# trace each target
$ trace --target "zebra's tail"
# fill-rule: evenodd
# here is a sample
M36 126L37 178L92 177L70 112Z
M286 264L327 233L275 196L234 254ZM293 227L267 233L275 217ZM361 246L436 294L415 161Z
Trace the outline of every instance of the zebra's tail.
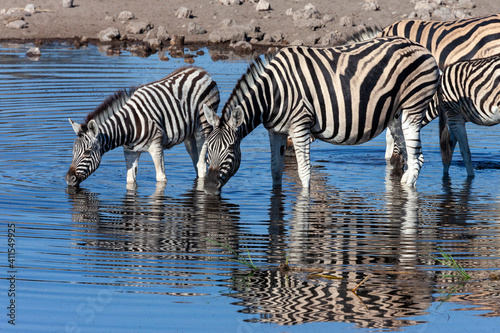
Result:
M349 36L345 38L345 44L350 44L365 41L374 38L378 36L382 33L383 29L381 27L375 26L372 26L368 27L364 27L360 30Z
M444 166L449 166L451 163L453 153L452 148L452 144L450 132L448 125L447 117L441 99L437 106L439 114L439 126L440 146L442 161ZM441 94L438 92L439 96Z

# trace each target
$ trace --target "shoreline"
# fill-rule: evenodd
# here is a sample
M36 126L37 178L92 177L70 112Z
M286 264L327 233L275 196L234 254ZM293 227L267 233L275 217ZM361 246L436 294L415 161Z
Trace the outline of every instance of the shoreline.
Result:
M4 0L0 8L0 43L31 44L39 48L52 43L62 43L78 47L91 44L106 48L111 55L126 49L140 56L146 56L159 52L169 52L171 57L181 57L185 48L207 48L220 51L221 56L229 52L243 57L274 47L297 45L324 47L339 45L349 36L367 27L384 27L404 18L436 20L448 20L487 15L500 10L497 0L448 0L446 4L441 0L359 0L352 2L340 0L171 0L167 2L124 0L118 2L113 0L75 0L72 7L64 7L62 3L69 0L38 0L35 4L25 0Z

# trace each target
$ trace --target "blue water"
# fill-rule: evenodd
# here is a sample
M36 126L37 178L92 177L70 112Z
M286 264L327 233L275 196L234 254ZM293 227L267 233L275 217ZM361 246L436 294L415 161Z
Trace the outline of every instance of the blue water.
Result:
M428 331L500 331L500 191L500 127L467 126L477 176L470 182L457 149L448 180L442 177L436 122L422 130L425 162L415 191L402 188L384 160L384 136L357 147L341 147L315 141L311 149L313 167L311 198L301 196L293 157L287 160L282 191L272 191L267 133L261 127L242 141L243 161L239 172L225 186L220 199L205 196L196 180L191 160L182 145L165 152L167 185L157 189L153 163L146 153L140 159L137 190L125 189L126 170L121 147L104 155L100 168L76 190L67 188L64 178L70 163L74 133L67 119L79 122L115 90L156 80L185 65L183 59L161 60L156 54L144 59L125 52L111 58L94 46L78 49L58 44L42 47L42 57L33 61L24 56L30 45L0 45L0 289L0 330L24 332L135 332L140 331L219 332ZM194 65L204 67L216 79L224 103L249 61L230 56L231 60L212 62L210 49L202 49L205 54L196 57ZM438 246L453 256L472 278L462 286L454 272L431 257L440 257ZM15 301L14 324L9 324L9 304ZM257 272L241 263L242 258L259 267ZM440 292L452 293L445 303ZM290 270L280 269L278 265L288 263ZM354 293L350 290L367 278Z

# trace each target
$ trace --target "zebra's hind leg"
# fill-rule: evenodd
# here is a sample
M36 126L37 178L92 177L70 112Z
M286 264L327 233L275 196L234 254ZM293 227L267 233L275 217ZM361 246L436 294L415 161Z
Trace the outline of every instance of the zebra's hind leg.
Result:
M450 131L452 136L454 137L455 142L458 141L460 147L460 151L466 168L468 177L474 177L475 173L474 174L474 169L472 165L470 149L468 142L468 139L465 126L465 121L462 119L456 119L448 118ZM452 146L454 149L453 140L452 142ZM450 165L451 163L451 157L450 159Z
M155 166L156 174L156 178L157 182L167 182L167 179L165 174L164 155L163 148L161 144L154 143L149 147L148 151L151 155Z
M273 183L274 188L281 187L282 183L282 178L284 167L284 160L287 143L287 135L286 135L270 131L268 131L269 136L271 151L271 168Z
M141 152L131 150L125 147L123 147L127 170L127 184L136 184L136 180L138 167L138 163Z
M420 122L413 116L411 116L411 112L406 112L409 110L404 110L407 111L402 113L401 126L403 132L407 155L407 169L402 176L401 183L408 186L415 186L422 166L424 162L420 136Z

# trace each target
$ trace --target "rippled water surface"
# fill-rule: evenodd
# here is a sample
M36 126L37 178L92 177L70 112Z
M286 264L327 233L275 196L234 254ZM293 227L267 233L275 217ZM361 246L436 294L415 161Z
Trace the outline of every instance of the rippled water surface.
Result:
M139 166L138 189L126 190L126 169L121 147L104 155L100 168L76 190L67 188L64 177L70 163L74 133L67 119L79 122L109 95L118 89L157 80L185 64L181 59L162 61L155 55L143 59L126 52L110 58L93 46L77 50L61 44L42 48L42 57L36 62L24 56L28 46L5 45L0 46L0 228L0 327L2 331L37 332L136 332L140 331L209 332L297 332L401 330L410 331L500 331L500 295L500 127L467 126L477 176L469 182L457 149L449 180L442 178L436 122L423 129L425 163L415 191L402 188L384 161L384 136L359 147L339 147L315 141L311 149L313 167L311 197L301 197L294 158L287 160L282 191L272 191L271 183L267 132L261 127L242 142L243 162L239 172L225 185L221 199L207 197L199 189L190 158L182 145L165 152L168 183L164 188L156 188L153 160L145 153ZM195 64L208 70L218 83L223 103L248 64L243 60L213 62L206 48L205 54L195 58ZM454 257L472 279L462 284L455 272L432 258L441 258L438 247ZM244 259L257 267L257 271L243 264ZM367 278L354 292L350 291Z

